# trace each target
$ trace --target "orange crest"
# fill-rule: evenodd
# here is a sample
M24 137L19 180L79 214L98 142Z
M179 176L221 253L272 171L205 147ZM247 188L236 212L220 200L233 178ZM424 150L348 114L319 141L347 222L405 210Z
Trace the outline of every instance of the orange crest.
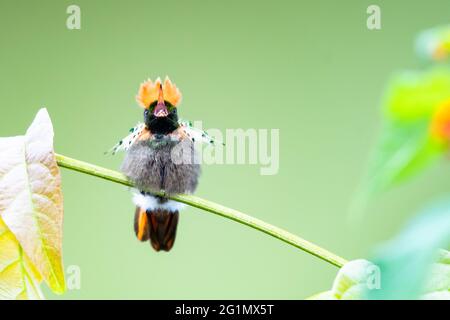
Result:
M166 77L163 84L160 78L157 78L155 82L149 79L141 84L137 95L136 100L143 108L148 109L150 105L157 100L161 89L163 94L164 100L170 103L174 106L177 106L181 100L181 93L178 89L175 84L172 83L168 77Z

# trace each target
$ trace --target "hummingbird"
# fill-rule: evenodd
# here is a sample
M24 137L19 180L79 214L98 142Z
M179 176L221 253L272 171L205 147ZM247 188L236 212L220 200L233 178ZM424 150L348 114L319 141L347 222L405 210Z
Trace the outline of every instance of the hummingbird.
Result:
M164 191L165 195L183 194L192 194L196 189L201 171L195 144L197 142L213 145L215 141L204 131L193 127L191 122L179 119L177 109L182 97L180 90L167 76L163 82L159 77L153 82L150 78L140 85L136 99L137 103L143 108L143 121L129 130L129 134L115 145L110 151L113 155L120 151L125 151L126 155L120 169L135 185L132 200L135 205L134 228L137 239L143 242L149 241L155 251L170 251L174 245L179 217L179 212L186 205L155 194L150 191Z

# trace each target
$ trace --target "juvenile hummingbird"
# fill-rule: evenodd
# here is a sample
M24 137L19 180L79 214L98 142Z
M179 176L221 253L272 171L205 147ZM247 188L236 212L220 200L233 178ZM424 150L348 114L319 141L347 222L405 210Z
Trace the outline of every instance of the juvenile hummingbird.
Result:
M194 143L198 141L214 145L214 140L203 131L195 128L187 121L182 121L178 118L177 107L181 101L181 93L167 76L163 83L159 77L154 83L149 79L141 84L136 99L138 103L144 110L144 122L136 125L125 138L118 142L111 150L112 154L122 150L127 152L121 168L122 172L135 184L133 199L135 205L134 230L138 239L142 241L150 240L151 246L157 251L169 251L174 245L179 217L179 212L185 205L154 194L150 192L163 190L167 194L193 193L197 186L200 173L200 167Z

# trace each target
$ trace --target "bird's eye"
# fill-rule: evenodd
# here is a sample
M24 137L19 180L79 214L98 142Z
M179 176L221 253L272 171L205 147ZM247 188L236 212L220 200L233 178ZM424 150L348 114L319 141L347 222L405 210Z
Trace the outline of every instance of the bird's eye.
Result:
M144 112L144 116L147 116L149 112L149 111L147 108Z

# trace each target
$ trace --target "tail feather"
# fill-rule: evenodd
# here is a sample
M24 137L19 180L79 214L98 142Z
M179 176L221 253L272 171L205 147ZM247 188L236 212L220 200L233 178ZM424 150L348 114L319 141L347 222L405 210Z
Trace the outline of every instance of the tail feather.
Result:
M134 228L136 236L140 241L147 241L149 238L149 229L148 218L146 210L138 207L136 207L134 223Z
M175 240L179 216L179 212L177 211L173 212L162 209L155 209L151 211L147 211L136 206L134 225L134 228L136 236L140 241L146 241L150 239L150 242L155 251L170 251L174 244Z
M150 230L149 235L151 244L153 248L157 251L163 250L164 251L170 251L173 246L175 241L177 228L179 217L179 211L171 212L166 210L158 209L154 209L156 210L147 213L148 217L149 229Z

